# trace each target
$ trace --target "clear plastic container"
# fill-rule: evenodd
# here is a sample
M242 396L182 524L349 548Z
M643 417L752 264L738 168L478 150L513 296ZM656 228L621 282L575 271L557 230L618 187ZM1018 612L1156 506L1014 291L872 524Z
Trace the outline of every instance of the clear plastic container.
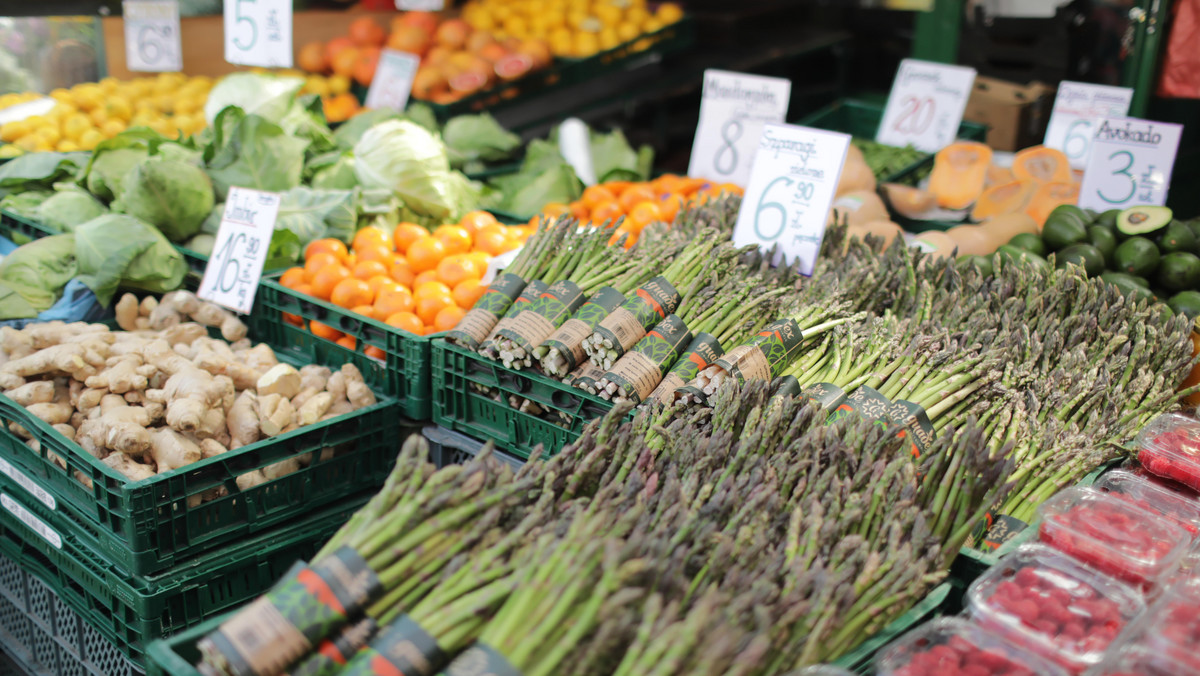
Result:
M1200 420L1179 414L1165 414L1154 419L1139 433L1135 442L1139 450L1137 457L1142 466L1151 473L1180 483L1193 490L1200 491Z
M796 672L794 672L789 676L857 676L852 672L843 668L831 665L817 665L804 668Z
M1170 519L1187 530L1194 542L1200 534L1200 501L1125 470L1116 470L1105 473L1093 484L1094 488L1122 498L1134 505L1161 515Z
M1083 564L1048 546L1035 544L1022 546L1002 559L969 587L967 597L970 614L985 629L992 630L1062 666L1072 673L1078 673L1098 663L1108 647L1127 624L1146 609L1141 595L1128 585L1087 568Z
M1152 606L1132 630L1130 642L1143 647L1156 654L1168 656L1185 667L1184 671L1200 673L1200 581L1194 578L1182 582L1165 591L1161 599Z
M1076 559L1094 569L1128 583L1144 592L1154 591L1164 577L1174 571L1192 544L1191 535L1185 528L1171 519L1139 507L1116 495L1089 487L1075 487L1060 492L1038 508L1040 541Z
M1200 672L1169 656L1137 644L1131 644L1110 652L1099 666L1088 672L1088 676L1200 676Z
M888 646L875 659L875 669L878 676L1022 676L1067 676L1065 670L963 618L949 617L934 620L909 632Z

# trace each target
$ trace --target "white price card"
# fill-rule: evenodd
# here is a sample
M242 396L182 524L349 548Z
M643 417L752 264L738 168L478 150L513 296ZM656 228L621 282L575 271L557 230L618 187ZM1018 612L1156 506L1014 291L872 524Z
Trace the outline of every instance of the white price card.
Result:
M0 458L0 472L6 475L51 510L56 510L56 502L55 498L37 484L23 472L13 466L2 458Z
M385 48L381 53L376 72L368 91L365 101L365 107L373 109L386 108L403 112L407 104L416 72L420 62L420 57L414 54Z
M767 124L762 130L748 186L745 192L734 232L734 241L737 246L757 244L766 249L778 244L783 259L790 263L799 258L801 274L811 276L819 252L831 206L850 141L850 135L791 125Z
M280 194L235 187L230 187L224 211L216 236L212 255L209 260L198 293L200 297L247 315L252 309L256 292L266 259L280 204Z
M434 12L443 10L445 7L445 0L395 0L395 6L397 10L406 11L425 11Z
M1092 148L1080 189L1079 206L1100 211L1144 205L1165 205L1179 142L1182 134L1182 125L1131 118L1102 118L1096 122L1096 130L1092 140Z
M875 140L880 143L897 147L912 146L921 151L935 153L955 141L973 86L976 72L973 68L935 63L905 58L899 68Z
M1074 169L1082 169L1086 166L1097 121L1102 118L1126 117L1134 91L1130 88L1063 81L1059 86L1044 141L1046 146L1060 150L1065 153Z
M289 67L293 65L292 0L224 0L225 61L232 64L266 67Z
M123 11L127 67L130 71L151 72L176 72L182 70L182 60L179 12L177 0L123 0Z
M709 69L704 73L700 114L688 170L690 176L745 186L749 178L755 152L764 123L784 123L789 105L791 82L785 79L729 72Z

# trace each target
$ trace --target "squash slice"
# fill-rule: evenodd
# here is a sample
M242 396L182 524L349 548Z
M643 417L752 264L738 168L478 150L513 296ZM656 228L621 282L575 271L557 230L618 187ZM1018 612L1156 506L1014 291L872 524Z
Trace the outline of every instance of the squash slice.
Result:
M1007 184L997 185L986 189L976 202L971 213L972 220L981 221L1002 214L1024 211L1039 186L1035 181L1013 181Z
M977 200L983 191L988 169L992 159L992 150L982 142L958 141L944 148L936 154L933 171L930 176L929 191L935 195L940 206L951 209L965 209Z
M1053 182L1042 184L1038 188L1024 211L1041 227L1054 209L1061 205L1068 204L1072 205L1077 203L1081 184L1072 182Z
M1070 182L1074 180L1073 174L1068 160L1065 154L1059 150L1040 145L1029 147L1015 154L1012 170L1016 180L1031 180L1043 183L1055 182L1060 183Z

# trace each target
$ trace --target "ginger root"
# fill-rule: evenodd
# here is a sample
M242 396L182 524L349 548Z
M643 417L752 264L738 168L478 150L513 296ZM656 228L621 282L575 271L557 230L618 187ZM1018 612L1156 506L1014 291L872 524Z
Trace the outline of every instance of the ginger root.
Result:
M134 482L151 478L155 476L155 470L147 465L136 461L124 454L112 454L103 459L102 462Z
M199 445L184 435L169 427L156 429L151 435L152 443L150 449L150 454L154 459L159 474L186 466L202 459L203 455Z
M3 393L19 405L27 407L33 404L53 402L55 387L52 381L33 381Z

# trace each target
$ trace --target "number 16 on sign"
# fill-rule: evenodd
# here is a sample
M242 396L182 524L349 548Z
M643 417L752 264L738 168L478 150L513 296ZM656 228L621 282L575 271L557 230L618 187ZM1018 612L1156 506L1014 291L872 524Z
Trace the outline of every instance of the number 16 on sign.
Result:
M229 191L224 213L216 236L212 255L209 260L198 293L199 297L245 314L252 309L256 292L266 259L280 204L280 194L233 187Z
M811 276L821 246L829 212L850 141L849 135L790 125L764 125L734 232L734 241L737 246L756 244L763 248L778 246L783 259L789 263L798 259L800 273Z

